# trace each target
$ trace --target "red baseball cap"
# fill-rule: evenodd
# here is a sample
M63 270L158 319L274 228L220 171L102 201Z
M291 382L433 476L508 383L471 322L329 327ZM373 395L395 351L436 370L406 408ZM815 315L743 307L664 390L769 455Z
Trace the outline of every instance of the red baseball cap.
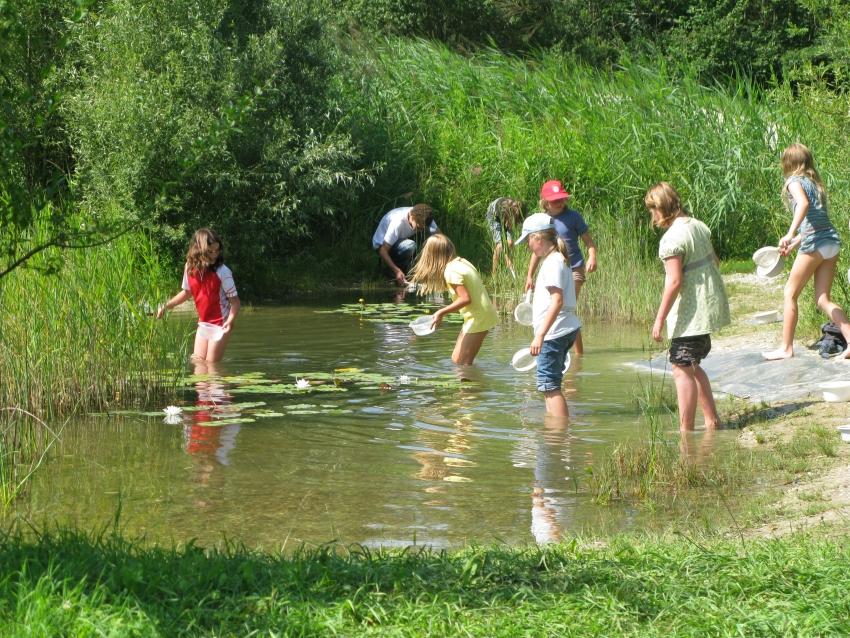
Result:
M548 180L542 185L540 193L540 199L551 202L569 198L570 194L564 189L560 181L556 180Z

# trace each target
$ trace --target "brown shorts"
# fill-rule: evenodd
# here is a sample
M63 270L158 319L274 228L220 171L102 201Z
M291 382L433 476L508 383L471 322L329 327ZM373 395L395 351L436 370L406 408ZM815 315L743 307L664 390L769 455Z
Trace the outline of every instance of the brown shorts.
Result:
M711 349L711 340L709 334L675 338L671 339L669 351L669 359L672 364L680 366L696 366L708 355Z
M574 282L586 282L586 268L584 264L580 266L572 269L572 273Z

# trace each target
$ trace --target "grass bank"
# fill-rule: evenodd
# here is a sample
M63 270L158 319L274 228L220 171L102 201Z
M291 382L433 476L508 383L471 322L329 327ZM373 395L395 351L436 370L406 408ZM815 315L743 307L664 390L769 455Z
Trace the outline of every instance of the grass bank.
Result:
M0 619L6 636L57 635L216 636L277 635L384 635L553 636L622 635L645 636L694 635L838 635L850 632L846 591L850 584L846 565L850 557L846 539L827 540L798 536L776 541L722 542L680 536L659 539L618 537L593 547L578 541L540 548L473 547L454 552L329 547L286 554L252 551L236 546L210 551L191 545L177 549L153 548L109 534L94 537L63 531L40 534L34 542L13 534L0 540L0 559L5 569L0 584Z

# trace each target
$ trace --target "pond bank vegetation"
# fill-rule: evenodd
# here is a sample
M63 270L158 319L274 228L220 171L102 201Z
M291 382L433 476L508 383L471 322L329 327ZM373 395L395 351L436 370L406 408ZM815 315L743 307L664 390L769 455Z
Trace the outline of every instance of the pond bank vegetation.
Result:
M716 540L689 533L654 538L619 536L600 542L585 538L543 547L472 547L450 552L416 548L388 550L330 545L269 551L251 550L233 543L206 550L191 543L173 548L151 547L107 530L95 536L67 530L40 530L33 539L14 533L0 537L0 560L5 568L0 584L0 621L7 636L56 635L206 636L211 635L377 635L414 636L618 635L651 636L690 635L846 635L850 630L845 596L850 583L850 550L845 539L826 539L800 534L779 540Z

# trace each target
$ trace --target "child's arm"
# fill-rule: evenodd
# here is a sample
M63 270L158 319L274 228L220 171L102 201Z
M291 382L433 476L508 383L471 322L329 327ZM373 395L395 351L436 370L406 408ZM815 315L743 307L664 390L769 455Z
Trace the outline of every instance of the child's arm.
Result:
M588 255L586 261L586 272L591 273L597 269L597 249L595 243L589 233L590 232L586 232L581 235L581 238L587 249Z
M159 320L165 313L165 311L177 306L186 301L192 297L191 292L184 289L182 289L165 303L158 308L156 316Z
M788 186L788 190L791 194L796 204L791 225L787 234L780 239L779 245L780 249L784 249L786 254L790 251L796 234L805 217L809 207L809 201L802 186L799 182L795 181Z
M681 287L683 272L683 259L681 255L676 255L664 259L665 273L665 285L660 303L652 330L652 337L657 342L662 341L662 330L668 314L679 293Z
M434 313L434 319L432 323L432 329L439 326L444 316L450 313L461 309L471 303L471 298L468 289L462 284L452 285L452 287L458 297L450 304L441 308Z
M230 310L227 318L224 322L222 326L224 333L229 332L232 328L236 317L241 307L240 297L236 296L228 299L230 306Z
M543 344L544 337L554 323L562 308L563 302L563 292L561 288L553 286L547 286L546 288L550 295L550 304L543 322L540 329L532 341L530 347L530 353L534 356L538 355Z
M526 291L531 290L534 286L534 274L536 270L537 266L539 262L539 258L536 254L532 253L528 269L526 282L525 289Z
M401 285L407 284L405 274L393 261L389 253L390 245L386 243L383 243L378 250L380 256L389 268L392 273L393 271L396 281Z

